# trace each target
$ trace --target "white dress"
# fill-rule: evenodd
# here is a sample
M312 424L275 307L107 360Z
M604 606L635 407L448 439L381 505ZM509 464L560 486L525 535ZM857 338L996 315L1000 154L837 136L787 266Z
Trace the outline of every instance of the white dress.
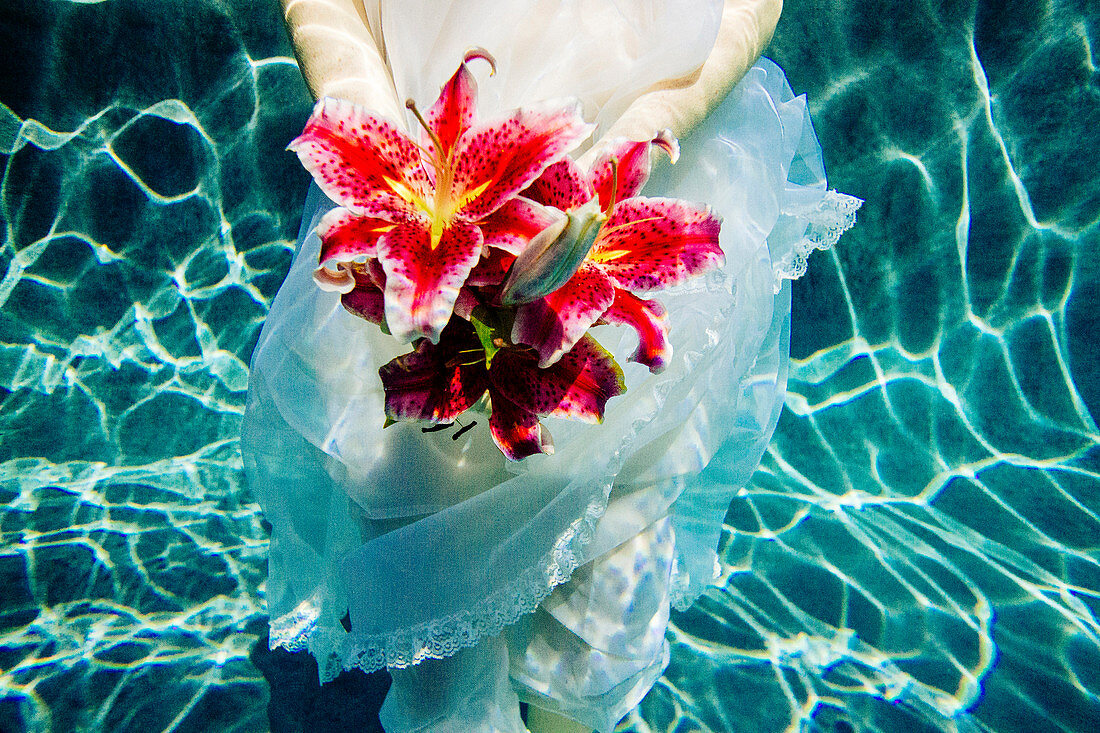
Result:
M628 393L610 401L601 426L544 418L557 450L509 464L492 443L484 419L455 441L450 431L423 434L418 424L399 423L383 431L383 394L377 368L409 348L343 310L336 294L320 291L311 280L320 248L312 227L332 204L314 187L309 194L294 264L274 302L254 354L242 444L249 481L272 526L267 594L272 644L314 653L325 681L347 668L391 668L395 682L381 712L386 731L523 731L516 701L525 700L606 732L645 695L668 661L665 632L670 606L689 606L714 578L722 521L732 496L751 476L775 426L786 385L790 279L802 274L809 251L831 245L852 222L859 200L829 191L804 99L794 96L778 66L762 59L709 118L684 140L679 163L656 172L642 193L706 202L723 217L724 269L657 295L667 308L674 355L661 375L628 361L638 342L632 329L599 325L592 332L624 368ZM480 117L547 99L579 98L586 118L606 129L638 94L660 80L684 76L706 59L717 31L721 2L705 0L516 0L512 2L406 0L367 8L372 31L381 28L398 92L427 109L468 48L480 45L495 56L499 73L491 78L477 66Z

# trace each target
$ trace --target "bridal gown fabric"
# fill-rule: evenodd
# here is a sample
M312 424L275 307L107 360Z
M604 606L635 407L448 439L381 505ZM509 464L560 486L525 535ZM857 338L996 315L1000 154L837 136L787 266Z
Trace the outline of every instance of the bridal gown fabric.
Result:
M478 422L456 440L453 431L423 433L419 424L400 423L385 429L379 366L410 349L340 307L337 295L319 290L311 279L320 247L312 229L332 204L314 186L308 197L294 262L274 302L254 354L242 443L248 480L272 526L267 594L272 644L313 653L324 681L349 668L391 668L394 682L381 713L386 731L523 731L518 700L559 712L606 732L643 697L666 666L669 607L688 607L715 578L722 521L731 498L751 476L773 431L785 390L791 279L803 273L809 252L832 245L853 220L858 200L827 190L820 151L802 98L794 96L778 66L762 59L700 127L681 141L681 160L657 170L642 193L706 202L722 216L723 269L657 295L667 308L674 354L658 376L628 360L638 343L632 329L599 325L592 332L624 368L628 392L610 401L601 426L544 418L557 451L509 464L491 442L484 415L467 414L460 423ZM482 119L515 107L551 99L580 100L585 117L605 130L637 95L655 83L688 74L705 60L717 32L720 2L593 0L447 3L409 0L367 6L372 33L384 42L398 92L427 109L468 48L481 45L497 59L497 75L474 63Z

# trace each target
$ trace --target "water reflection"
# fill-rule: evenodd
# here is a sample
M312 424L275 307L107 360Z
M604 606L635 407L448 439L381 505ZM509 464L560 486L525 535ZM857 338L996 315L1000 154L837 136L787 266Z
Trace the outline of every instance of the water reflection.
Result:
M626 727L631 730L1088 730L1100 726L1100 431L1100 366L1091 334L1099 327L1100 99L1095 61L1097 14L1081 3L834 4L789 0L771 55L786 67L795 90L808 92L834 187L866 199L859 223L835 252L815 255L795 294L790 397L765 465L731 507L723 540L723 587L673 619L673 663ZM13 3L0 12L0 28L15 53L0 75L3 245L0 251L0 583L0 718L31 730L261 730L313 714L285 701L313 694L330 710L370 704L375 686L321 694L288 662L263 656L266 532L241 482L237 437L249 352L288 261L306 179L283 149L310 106L274 10L244 2L128 3ZM264 672L283 681L270 719Z

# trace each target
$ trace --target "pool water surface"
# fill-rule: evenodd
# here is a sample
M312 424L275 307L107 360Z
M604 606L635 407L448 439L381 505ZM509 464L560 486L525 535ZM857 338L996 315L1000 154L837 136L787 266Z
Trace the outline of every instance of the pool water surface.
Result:
M865 199L857 224L833 251L815 254L793 295L792 360L786 408L760 470L730 506L721 548L723 582L670 625L673 662L621 731L1100 731L1100 376L1100 72L1097 68L1100 8L1086 0L914 2L789 0L768 55L784 67L796 93L807 93L832 187ZM263 597L268 530L243 481L238 443L250 354L270 303L289 265L308 177L284 146L300 129L311 107L275 4L230 0L8 0L0 11L0 153L2 157L0 280L0 731L375 731L385 676L348 673L321 689L309 656L268 651Z

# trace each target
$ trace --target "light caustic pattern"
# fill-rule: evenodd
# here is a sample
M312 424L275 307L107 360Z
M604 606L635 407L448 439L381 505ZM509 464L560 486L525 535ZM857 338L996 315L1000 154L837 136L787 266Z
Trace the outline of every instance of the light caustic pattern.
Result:
M92 5L60 3L19 16L18 4L0 18L55 54L52 58L24 57L19 72L49 87L0 106L4 239L0 266L0 728L35 730L265 730L267 686L250 656L266 632L262 593L268 539L259 512L242 485L238 438L251 350L273 295L289 264L306 178L284 148L309 110L298 67L288 54L275 4L259 19L242 2L238 19L199 3L148 4L106 2Z
M786 68L796 91L808 93L834 187L866 199L859 222L833 253L815 255L795 295L789 403L760 472L732 504L723 541L723 585L673 621L673 664L623 731L1091 730L1100 727L1100 495L1097 415L1100 373L1092 331L1099 326L1100 96L1094 51L1098 22L1083 3L834 3L788 0L771 55ZM283 148L304 121L310 104L283 37L275 3L105 2L55 3L26 17L0 10L3 23L24 23L39 45L16 48L35 88L0 109L4 239L0 259L0 721L19 721L26 730L266 730L268 690L253 658L267 631L262 599L267 534L241 480L237 437L251 347L289 259L306 179Z
M1100 730L1100 365L1094 330L1100 309L1100 181L1100 80L1094 55L1100 23L1068 2L931 8L931 3L889 4L881 18L845 16L830 7L791 3L773 51L790 71L794 88L809 91L833 186L866 199L858 224L834 252L817 256L807 280L795 286L793 364L786 411L760 470L730 508L724 542L725 585L675 620L673 665L632 721L633 730L737 731L987 730L1006 731ZM806 60L804 47L843 50L826 60ZM872 10L872 3L852 3L843 14Z

